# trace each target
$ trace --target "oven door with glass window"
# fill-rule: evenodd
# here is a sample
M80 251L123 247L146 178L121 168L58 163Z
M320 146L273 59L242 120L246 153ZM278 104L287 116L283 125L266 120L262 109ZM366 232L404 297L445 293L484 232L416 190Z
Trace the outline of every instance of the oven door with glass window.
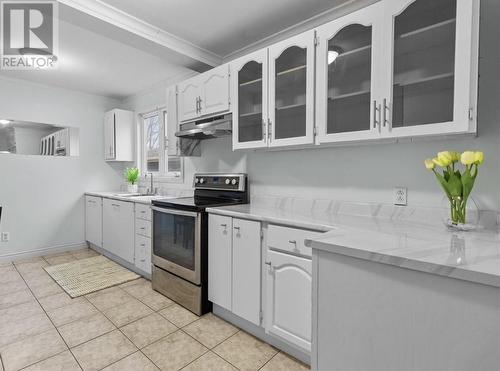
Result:
M191 282L197 285L201 285L201 214L196 212L187 211L168 208L152 207L153 213L153 223L152 242L153 246L152 261L154 265Z

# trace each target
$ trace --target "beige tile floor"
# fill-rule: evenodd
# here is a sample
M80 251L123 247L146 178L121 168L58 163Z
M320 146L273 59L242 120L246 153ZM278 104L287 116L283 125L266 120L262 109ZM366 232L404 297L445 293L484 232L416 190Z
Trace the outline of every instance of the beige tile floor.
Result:
M212 314L198 317L153 290L149 281L140 279L72 300L43 270L44 266L60 264L97 255L93 250L85 249L36 258L19 260L12 263L0 263L0 371L30 370L47 371L97 370L136 371L180 370L189 371L261 370L268 371L307 371L308 367L265 343L255 338Z

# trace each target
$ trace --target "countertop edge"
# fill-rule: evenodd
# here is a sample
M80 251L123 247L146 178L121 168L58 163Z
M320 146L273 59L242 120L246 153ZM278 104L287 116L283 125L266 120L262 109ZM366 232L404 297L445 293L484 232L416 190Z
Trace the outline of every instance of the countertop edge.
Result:
M240 218L244 219L270 223L277 224L303 229L314 231L323 232L328 232L333 230L337 228L328 225L320 224L315 223L276 217L257 214L253 214L228 210L220 208L212 207L214 208L207 208L206 211L211 214Z
M424 262L413 259L354 248L335 244L328 242L323 242L313 238L305 239L305 245L315 250L323 251L328 253L337 254L363 260L421 272L439 276L471 282L500 288L500 276L471 270L458 267L447 266L430 262Z
M143 200L135 198L123 197L118 196L116 195L108 194L108 192L84 192L84 196L85 195L96 197L100 197L110 199L112 199L125 202L138 203L147 205L151 205L152 201L150 200Z

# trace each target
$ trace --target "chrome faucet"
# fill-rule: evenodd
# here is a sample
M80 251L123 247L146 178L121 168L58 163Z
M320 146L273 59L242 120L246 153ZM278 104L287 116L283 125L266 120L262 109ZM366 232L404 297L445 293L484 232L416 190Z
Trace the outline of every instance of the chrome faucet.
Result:
M150 195L155 195L157 194L157 190L158 189L154 188L154 176L152 172L149 173L150 176L150 188L149 188L147 193ZM148 173L146 173L145 176L147 179L147 175Z

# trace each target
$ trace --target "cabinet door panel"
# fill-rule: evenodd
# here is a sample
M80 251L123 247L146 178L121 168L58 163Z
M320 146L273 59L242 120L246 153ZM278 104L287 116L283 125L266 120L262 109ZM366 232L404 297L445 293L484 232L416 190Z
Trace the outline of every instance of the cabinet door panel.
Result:
M314 31L310 31L269 47L269 116L272 128L270 146L280 146L310 144L314 143L314 115L313 111L314 99Z
M233 284L232 289L232 309L233 313L257 325L260 325L261 285L261 240L260 235L261 231L261 227L259 222L237 219L233 218L233 261L232 280Z
M106 160L110 160L115 158L115 115L114 111L110 111L105 114L104 125L104 152Z
M268 250L267 257L269 265L267 273L266 308L266 331L283 339L309 352L311 348L311 325L312 303L312 264L311 260Z
M103 199L103 248L115 255L133 264L134 260L135 231L134 224L134 206L132 202L123 202L110 199Z
M209 219L209 238L208 263L209 267L208 274L209 278L208 285L208 296L210 301L228 310L232 309L231 301L232 295L231 291L232 285L232 218L228 217L210 214Z
M233 106L233 149L259 148L267 146L268 94L267 95L268 77L268 50L264 49L251 54L235 61L231 64L232 73L231 84L231 90Z
M391 17L386 33L387 44L391 47L388 53L392 59L388 66L388 84L387 105L382 111L387 117L389 135L396 137L469 131L476 126L469 117L469 110L471 106L471 98L475 96L474 62L477 55L474 45L475 28L472 21L477 10L477 2L469 0L445 0L437 2L430 0L399 1L389 0L387 4L386 16Z
M85 221L86 219L85 229L86 241L87 241L99 247L103 246L102 245L102 200L100 197L86 196L85 199Z
M317 33L319 39L317 64L317 116L320 142L337 142L375 138L379 136L380 124L378 106L381 100L381 96L378 81L378 66L383 57L383 48L380 41L383 36L384 28L382 20L382 5L379 3L348 15L318 28Z
M200 76L201 82L201 91L200 100L201 111L200 113L202 116L229 110L229 65L222 65L211 70L205 73Z
M199 111L198 100L200 96L201 92L199 77L197 76L178 85L178 112L180 121L184 121L193 119L199 116Z
M177 99L176 86L171 87L167 88L167 108L166 123L167 133L166 131L167 155L170 156L179 156L179 138L174 135L178 130L178 114Z

